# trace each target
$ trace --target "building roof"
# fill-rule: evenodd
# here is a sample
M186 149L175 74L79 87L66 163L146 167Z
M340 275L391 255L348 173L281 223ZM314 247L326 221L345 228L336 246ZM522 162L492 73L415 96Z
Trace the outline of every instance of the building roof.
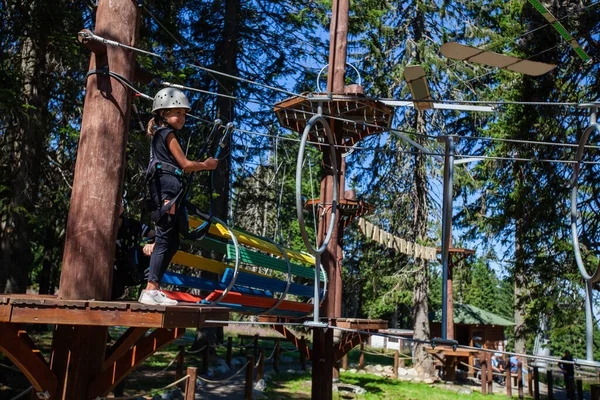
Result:
M454 317L453 319L455 324L483 325L514 326L514 322L496 314L468 304L458 304L454 304ZM441 323L442 310L438 310L438 311L430 313L430 322L437 323Z

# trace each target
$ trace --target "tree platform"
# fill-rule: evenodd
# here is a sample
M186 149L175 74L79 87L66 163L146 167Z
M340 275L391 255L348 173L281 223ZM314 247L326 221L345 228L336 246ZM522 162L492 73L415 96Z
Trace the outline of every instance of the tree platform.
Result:
M150 306L128 301L63 300L55 296L33 295L15 295L1 294L0 299L0 349L23 373L31 383L38 398L57 399L65 389L59 386L60 382L86 386L81 390L87 394L82 398L91 399L106 395L124 378L154 353L183 335L186 328L202 328L228 325L229 308L211 305L185 306ZM40 351L22 324L54 324L52 354L45 357ZM109 325L130 327L111 346L107 344ZM102 362L97 365L85 360L95 360L90 354L100 352ZM83 365L72 365L70 359L80 359ZM56 357L63 353L74 357ZM84 383L79 375L87 376Z

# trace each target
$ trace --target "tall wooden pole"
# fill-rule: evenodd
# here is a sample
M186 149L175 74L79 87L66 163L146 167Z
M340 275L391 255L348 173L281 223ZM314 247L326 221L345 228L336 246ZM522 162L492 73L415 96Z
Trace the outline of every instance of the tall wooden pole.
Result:
M125 165L125 154L132 96L131 91L116 79L103 75L93 74L88 77L85 102L68 221L59 293L60 298L72 300L89 299L106 300L110 298L118 215ZM52 369L57 375L62 398L75 399L86 399L89 379L101 370L106 346L107 328L92 326L74 326L60 325L54 333L52 355ZM96 35L135 47L139 25L139 5L131 0L99 1L96 19ZM90 71L106 67L132 81L134 73L135 59L133 51L110 46L105 51L91 54Z
M332 18L330 28L330 49L327 91L336 94L343 94L346 64L349 4L349 0L334 0L332 4ZM313 329L313 350L312 399L332 399L333 361L333 330ZM335 221L330 243L320 259L328 275L329 283L329 293L323 305L323 315L329 318L339 317L341 312L341 301L339 305L335 302L339 297L337 293L337 288L341 288L341 274L337 265L338 242L338 221ZM332 168L332 161L329 152L323 151L323 177L321 183L320 197L322 206L327 207L332 204L334 178ZM327 212L319 225L318 242L323 243L331 214ZM340 121L333 120L329 123L337 144L341 142L339 135L342 131ZM341 157L338 151L337 158L337 165L341 165ZM338 212L335 218L339 218Z

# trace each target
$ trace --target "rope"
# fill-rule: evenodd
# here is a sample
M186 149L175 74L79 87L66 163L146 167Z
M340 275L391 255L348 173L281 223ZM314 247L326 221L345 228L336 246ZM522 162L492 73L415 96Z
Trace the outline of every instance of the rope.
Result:
M175 356L168 365L161 370L153 372L147 373L142 373L136 370L135 373L139 375L148 376L156 376L160 375L170 368L177 359L179 355L177 353Z
M186 350L185 352L188 354L195 354L200 352L204 350L205 350L208 345L208 344L206 345L201 348L197 350L189 350L191 351ZM211 347L213 347L212 345Z
M273 355L274 357L275 351L277 348L277 346L275 346L272 351L271 355L269 357L265 358L265 361L268 360L272 359ZM281 346L279 346L280 351L281 350Z
M264 353L260 353L256 362L254 366L254 368L257 368L259 365L264 356Z
M240 368L237 372L229 377L222 380L209 380L200 376L196 377L199 379L204 382L209 383L215 384L218 383L226 382L230 380L236 376L241 372L250 364L248 360L245 365Z
M117 397L112 398L104 397L96 397L95 400L109 400L107 399L116 400L124 400L137 399L140 397L145 397L165 390L175 386L182 382L182 381L187 380L190 376L186 374L185 376L168 385L158 389L144 393L133 396Z
M30 387L21 393L9 400L17 400L22 398L33 390L33 386L30 386Z

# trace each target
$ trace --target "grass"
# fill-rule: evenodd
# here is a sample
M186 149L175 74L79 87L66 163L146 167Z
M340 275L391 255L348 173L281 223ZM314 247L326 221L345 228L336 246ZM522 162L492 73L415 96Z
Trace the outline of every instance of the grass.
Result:
M466 398L464 394L459 394L431 385L420 383L414 383L394 380L369 374L355 374L346 372L341 374L340 382L359 386L367 390L367 394L354 396L354 398L367 400L382 399L395 399L418 400L430 399L441 400L457 400ZM281 374L275 375L265 394L270 399L311 399L311 377L309 372L301 375ZM484 395L474 391L468 399L479 400L488 399L490 395ZM333 392L333 399L340 399L344 398L341 393Z

